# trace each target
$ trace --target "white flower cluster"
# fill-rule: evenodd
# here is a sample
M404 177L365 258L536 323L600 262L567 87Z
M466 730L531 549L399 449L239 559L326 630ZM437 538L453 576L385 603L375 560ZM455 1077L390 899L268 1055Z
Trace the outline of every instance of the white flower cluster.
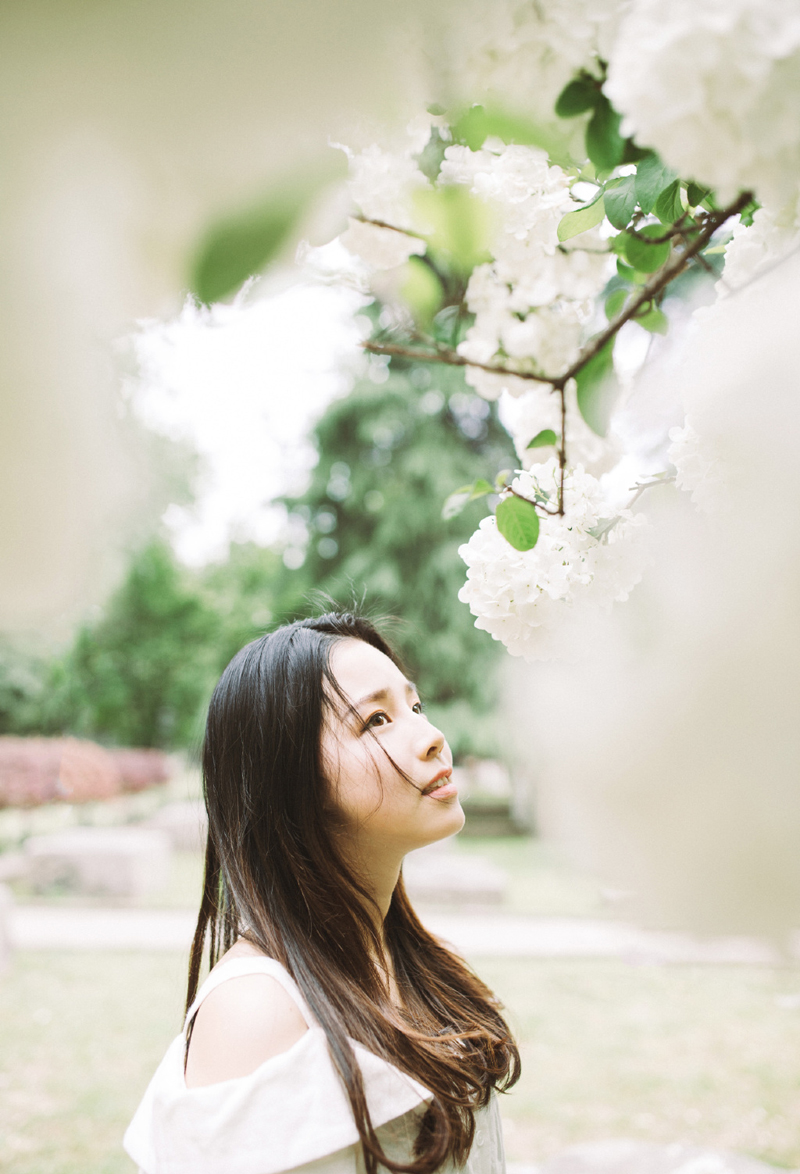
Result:
M580 68L596 68L598 57L607 60L620 18L628 6L627 0L561 0L549 3L535 3L530 0L492 0L491 5L478 1L464 11L463 5L451 32L447 56L452 76L449 81L451 91L462 95L467 102L482 99L492 101L507 109L518 110L540 121L554 121L554 104L559 93Z
M467 184L473 194L488 201L494 213L495 226L491 246L494 260L473 270L467 292L467 303L477 318L458 350L467 358L483 364L497 359L498 352L513 359L531 359L538 371L558 374L576 358L588 322L594 313L594 299L607 280L610 262L594 232L566 250L559 249L557 230L562 217L572 206L569 181L560 167L549 165L545 152L535 147L499 145L497 149L472 150L456 144L447 148L441 171L442 182ZM530 388L527 382L469 367L466 380L485 398L494 399L504 390L519 396ZM580 243L593 251L585 252Z
M522 467L527 469L551 459L554 450L551 446L528 449L529 442L542 431L549 428L559 437L561 430L561 409L560 398L549 385L529 382L527 391L521 396L504 400L501 406L501 419L512 437ZM581 465L594 475L608 472L621 456L614 438L604 439L592 431L583 419L578 408L574 385L571 380L567 387L567 449L571 465Z
M622 133L633 134L641 145L652 147L683 176L712 186L725 201L741 190L753 189L761 202L780 208L796 197L800 183L800 8L795 0L638 0L622 23L611 55L605 92L624 117Z
M723 277L718 286L719 293L723 296L742 288L752 280L764 274L776 263L800 246L800 228L797 223L793 207L789 206L780 214L776 215L766 208L761 208L755 213L752 225L746 226L740 222L735 225L732 238L726 247Z
M534 549L523 553L514 549L498 531L494 516L485 518L472 538L458 551L468 566L468 580L458 595L476 617L476 625L507 646L510 653L530 661L551 659L563 652L565 630L588 610L625 600L642 575L649 558L646 545L642 540L644 516L609 508L598 480L579 466L569 472L566 479L567 517L543 516L539 539ZM519 473L512 488L532 500L537 489L555 500L559 467L555 457L535 471Z
M389 152L374 144L359 153L343 148L348 156L351 174L350 188L353 199L366 220L350 218L348 228L340 238L342 245L375 269L391 269L403 264L411 255L425 253L425 242L414 234L413 192L428 185L413 156L422 149L418 133L411 133L403 149ZM430 131L429 123L424 134L426 138ZM365 223L378 220L381 224Z
M676 486L690 494L695 505L703 512L711 513L718 509L724 497L724 486L720 462L712 456L694 426L688 415L683 426L672 428L669 433L671 444L668 450L668 458L677 470Z

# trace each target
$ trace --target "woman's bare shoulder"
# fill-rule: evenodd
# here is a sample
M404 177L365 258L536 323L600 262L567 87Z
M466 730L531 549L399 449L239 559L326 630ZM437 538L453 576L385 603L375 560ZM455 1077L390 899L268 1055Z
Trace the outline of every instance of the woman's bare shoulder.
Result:
M267 1060L288 1050L309 1029L297 1005L277 980L266 974L255 973L231 978L215 987L204 999L197 1013L192 1031L186 1070L186 1087L195 1088L249 1075ZM220 961L218 967L237 958L260 957L259 951L245 941L238 941Z

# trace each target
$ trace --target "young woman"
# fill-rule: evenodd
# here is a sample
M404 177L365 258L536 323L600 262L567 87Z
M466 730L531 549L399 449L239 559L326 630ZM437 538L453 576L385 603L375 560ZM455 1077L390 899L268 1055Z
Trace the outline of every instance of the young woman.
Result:
M451 777L451 752L442 734L429 723L392 650L368 621L348 614L331 614L286 626L243 648L224 671L211 700L202 758L209 823L204 890L191 958L186 1023L158 1069L125 1136L125 1147L145 1174L311 1174L374 1174L380 1168L413 1174L467 1170L474 1174L501 1174L504 1160L495 1091L511 1087L519 1075L518 1051L491 993L459 958L423 928L405 895L401 869L405 853L461 830L464 818ZM207 936L211 973L198 992L198 977Z

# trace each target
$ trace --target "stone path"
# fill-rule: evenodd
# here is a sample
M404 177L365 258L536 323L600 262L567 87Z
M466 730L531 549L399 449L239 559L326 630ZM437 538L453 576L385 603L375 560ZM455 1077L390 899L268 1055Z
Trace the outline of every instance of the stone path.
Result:
M638 963L721 963L774 965L800 961L800 934L795 937L788 955L782 956L772 944L755 939L733 937L701 939L678 933L650 931L611 921L511 916L500 913L454 913L429 910L422 915L427 926L465 955L543 958L619 958ZM10 945L20 949L109 949L182 950L189 947L195 924L195 914L187 910L15 905L7 911Z

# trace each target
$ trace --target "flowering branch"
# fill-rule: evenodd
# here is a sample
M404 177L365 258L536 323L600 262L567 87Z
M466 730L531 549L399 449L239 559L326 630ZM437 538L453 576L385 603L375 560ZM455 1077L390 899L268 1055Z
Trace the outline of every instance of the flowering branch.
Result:
M564 516L564 484L567 462L566 435L566 387L606 345L628 321L634 320L643 306L654 301L669 284L684 271L693 258L704 261L699 255L722 224L742 211L753 199L752 192L742 192L728 207L706 213L697 229L692 229L693 239L689 242L687 230L681 226L686 214L661 238L640 237L652 246L673 239L680 241L685 245L648 280L626 308L583 348L574 363L564 372L557 376L517 370L506 363L483 363L468 359L453 348L442 345L426 350L402 344L367 341L363 344L365 351L376 354L404 357L419 361L475 368L488 372L550 385L559 395L561 403L561 432L558 450L559 484L557 509L544 511ZM393 226L373 221L383 228Z
M368 217L361 215L353 218L360 222L389 230L407 236L422 240L426 239L423 235L410 229L401 228L383 220Z
M452 348L443 346L431 351L424 351L418 348L392 343L381 343L368 340L362 344L364 350L375 354L405 357L424 362L438 362L453 366L474 367L492 373L512 375L517 378L549 384L554 384L554 378L532 372L515 370L504 364L482 363L465 357Z
M525 495L514 489L511 485L507 485L505 488L510 494L534 506L534 508L546 514L553 516L558 516L563 514L563 510L559 507L552 509L539 501L532 500ZM563 491L560 496L563 496Z
M642 288L640 293L623 312L611 321L606 329L596 336L581 352L576 360L564 375L546 380L556 387L577 375L583 368L618 332L625 323L634 318L644 304L653 300L667 285L684 271L690 260L706 246L715 232L730 218L740 213L753 199L752 192L743 192L727 207L707 214L703 227L695 239L655 274Z

